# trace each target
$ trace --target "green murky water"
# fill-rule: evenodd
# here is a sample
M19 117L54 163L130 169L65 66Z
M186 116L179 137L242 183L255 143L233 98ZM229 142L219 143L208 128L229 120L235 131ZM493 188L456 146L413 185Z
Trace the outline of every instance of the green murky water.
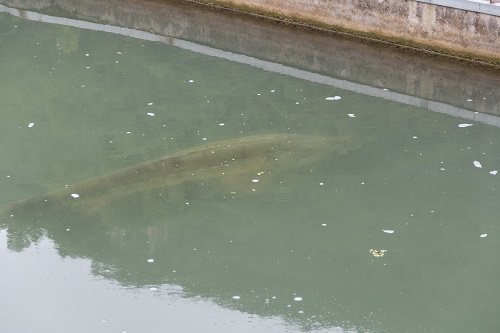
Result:
M4 207L0 225L0 250L1 330L5 332L163 332L167 331L200 332L266 331L271 332L496 332L500 327L499 204L500 132L499 128L292 77L162 44L69 27L31 22L0 13L0 205ZM342 139L343 144L333 148L321 141L306 149L283 164L261 163L270 151L249 150L236 171L230 161L220 166L220 175L207 174L203 164L192 170L201 177L191 180L189 175L133 191L110 191L111 198L97 207L39 211L39 207L27 204L14 214L10 203L44 195L71 184L103 175L102 188L112 173L142 163L220 141L252 136L261 137L272 134ZM54 205L64 207L66 201L87 199L67 197ZM369 250L387 250L378 258Z

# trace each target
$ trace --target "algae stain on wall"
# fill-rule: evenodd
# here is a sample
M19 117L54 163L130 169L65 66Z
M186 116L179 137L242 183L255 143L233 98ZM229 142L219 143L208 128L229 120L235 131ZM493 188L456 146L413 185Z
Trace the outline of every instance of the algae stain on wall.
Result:
M422 14L422 18L424 37L429 36L433 36L436 22L436 11L437 7L436 5L429 4L429 5L424 7L423 10Z

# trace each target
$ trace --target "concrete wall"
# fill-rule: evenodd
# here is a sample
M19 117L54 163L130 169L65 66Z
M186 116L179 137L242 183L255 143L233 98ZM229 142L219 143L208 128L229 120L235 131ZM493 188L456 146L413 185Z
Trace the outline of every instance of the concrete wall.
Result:
M280 16L313 25L345 30L371 37L378 38L402 44L406 44L470 58L479 58L500 64L500 16L435 5L430 3L411 0L234 0L192 0L196 2L213 3L252 12L256 12L272 16Z
M353 38L338 38L330 34L278 24L249 16L244 16L224 11L210 10L202 6L197 6L175 0L107 0L0 0L0 4L4 4L15 8L35 10L53 15L136 29L190 41L222 50L229 51L329 76L338 79L367 85L479 112L500 115L500 90L496 88L500 79L500 70L490 68L471 68L460 63L437 57L428 57L412 52L403 52L396 48L388 48L382 45L362 43Z

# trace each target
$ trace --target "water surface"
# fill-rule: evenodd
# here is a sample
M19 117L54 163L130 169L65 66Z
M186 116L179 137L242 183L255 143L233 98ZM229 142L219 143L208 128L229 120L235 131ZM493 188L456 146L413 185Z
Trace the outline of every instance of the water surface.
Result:
M2 267L0 312L6 315L1 324L6 332L23 331L161 332L170 329L188 332L204 331L337 332L497 332L500 269L496 263L499 246L499 131L498 127L350 91L159 43L70 27L33 22L0 13L0 96L2 115L0 126L0 203L3 208L0 257ZM264 164L262 170L243 163L224 176L186 179L114 194L96 209L57 209L41 212L29 205L24 212L14 211L10 203L41 197L77 183L103 176L220 141L231 143L245 137L264 137L277 134L327 138L344 138L342 147L319 146L310 149L310 158L290 159L285 165ZM248 155L253 162L268 153L256 151ZM470 96L454 96L465 104Z

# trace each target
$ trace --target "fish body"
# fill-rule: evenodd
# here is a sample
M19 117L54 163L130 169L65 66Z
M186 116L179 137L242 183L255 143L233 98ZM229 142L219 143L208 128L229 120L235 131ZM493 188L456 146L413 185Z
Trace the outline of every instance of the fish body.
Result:
M8 210L9 215L25 212L31 212L48 208L56 208L61 206L88 213L96 212L110 201L130 194L177 185L187 182L201 182L217 179L235 186L239 183L249 184L260 181L256 176L296 167L327 157L333 152L343 153L349 150L349 139L341 138L288 134L268 134L266 135L250 136L215 142L185 150L134 166L73 184L40 197L24 200L11 204Z

